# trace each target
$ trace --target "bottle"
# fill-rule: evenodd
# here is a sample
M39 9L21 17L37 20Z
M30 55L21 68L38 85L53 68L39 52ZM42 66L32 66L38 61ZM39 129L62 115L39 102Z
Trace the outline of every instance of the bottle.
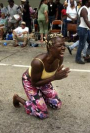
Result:
M5 42L2 44L5 46L7 46L7 43Z

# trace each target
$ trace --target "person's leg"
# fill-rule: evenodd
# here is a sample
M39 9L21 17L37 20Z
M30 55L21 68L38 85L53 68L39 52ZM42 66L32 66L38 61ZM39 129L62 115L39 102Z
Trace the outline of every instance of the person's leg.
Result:
M65 17L63 20L62 31L62 33L64 37L67 37L67 22Z
M82 52L83 57L86 57L87 50L89 45L88 42L86 42L84 48Z
M72 50L77 47L79 46L79 40L77 41L68 47L71 49Z
M13 46L15 47L19 46L18 43L18 39L17 35L13 34L13 39L14 43Z
M54 91L53 87L51 83L46 84L44 87L41 87L41 91L43 94L43 96L47 104L54 109L62 108L61 107L62 103L60 99L59 99L57 94L55 90Z
M70 29L70 25L68 25L72 23L72 21L67 20L67 30L68 38L68 42L71 42L71 34L70 31L71 33Z
M20 107L20 106L19 102L20 103L23 105L25 105L26 100L22 99L21 97L16 94L14 94L13 99L13 104L16 108Z
M0 40L3 40L3 37L4 33L3 28L0 28Z
M48 29L48 23L45 22L47 21L43 21L43 25L45 36L47 39Z
M25 19L27 20L22 20L26 22L26 27L30 28L29 29L29 33L31 33L31 19Z
M18 42L19 38L18 36L13 34L13 39L14 41L13 46L15 47L19 46Z
M55 16L49 16L49 21L48 26L49 24L48 29L48 30L51 29L52 22L55 20Z
M27 45L28 39L28 34L24 34L23 37L24 38L21 38L22 43L24 40L24 42L21 46L21 47L25 47Z
M43 33L44 35L43 23L42 21L38 21L40 33L41 39L42 42L43 40Z
M88 34L88 30L85 28L83 28L79 27L78 29L79 41L79 45L77 51L76 58L76 62L80 64L84 64L84 63L81 59L81 54L83 49L85 45L85 43L87 40Z
M51 16L48 16L49 21L48 24L48 31L50 29L51 21Z
M78 47L79 43L79 41L76 41L76 42L69 46L66 46L70 54L72 55L72 50L76 47Z
M25 105L24 106L27 114L33 115L42 119L45 118L49 117L48 116L48 113L46 104L42 96L42 94L40 90L40 87L33 87L31 83L31 79L29 77L28 79L27 72L25 72L22 77L22 80L23 86L25 90L27 96L29 100L25 102Z
M14 29L18 27L19 26L19 22L15 22L14 24L13 22L14 28Z

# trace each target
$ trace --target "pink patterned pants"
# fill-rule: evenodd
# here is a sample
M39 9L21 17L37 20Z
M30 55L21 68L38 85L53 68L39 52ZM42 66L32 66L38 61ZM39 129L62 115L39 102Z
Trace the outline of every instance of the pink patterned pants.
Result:
M22 80L23 86L25 90L27 96L29 100L27 101L26 102L24 106L27 114L33 115L42 119L48 117L47 103L50 107L51 107L56 109L61 107L61 101L58 97L57 94L53 88L52 84L51 83L45 84L46 85L40 87L36 87L32 86L31 81L31 80L29 77L28 79L27 72L25 72L22 77Z

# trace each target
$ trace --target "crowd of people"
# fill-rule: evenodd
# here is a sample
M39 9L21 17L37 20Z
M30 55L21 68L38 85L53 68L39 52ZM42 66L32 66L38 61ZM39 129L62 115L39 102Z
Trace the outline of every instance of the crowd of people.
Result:
M66 0L62 3L61 4L60 0L41 0L39 4L38 8L32 8L28 0L21 0L21 4L20 5L16 5L14 1L15 0L8 0L8 5L5 7L1 2L0 5L0 40L5 39L5 35L10 32L11 34L11 31L13 35L13 39L16 40L16 32L15 32L16 30L20 40L20 36L21 38L22 36L23 40L26 40L22 46L23 47L27 45L27 36L25 39L24 37L33 32L39 32L40 34L40 41L43 42L44 42L44 37L48 38L47 37L47 36L50 32L51 28L54 28L56 29L61 28L62 35L63 35L65 39L69 42L73 41L77 41L76 42L74 45L75 47L78 46L76 57L75 61L80 64L85 64L85 63L81 57L82 51L85 45L86 50L85 48L84 52L85 52L83 57L85 61L89 56L87 54L89 50L89 30L88 30L90 26L89 22L90 18L90 5L88 0L84 1L85 0L77 0L79 1L71 0ZM59 26L55 26L55 25L52 27L52 22L55 20L60 20L63 22L62 26L58 25ZM70 48L72 47L67 46L68 49L71 54L72 49ZM18 46L18 44L19 43L15 42L14 47ZM76 38L74 38L74 35L76 35ZM88 43L87 47L85 44L87 44ZM83 35L81 34L82 32L83 34ZM18 41L18 36L17 38ZM78 44L77 42L78 39ZM21 26L21 30L20 28Z

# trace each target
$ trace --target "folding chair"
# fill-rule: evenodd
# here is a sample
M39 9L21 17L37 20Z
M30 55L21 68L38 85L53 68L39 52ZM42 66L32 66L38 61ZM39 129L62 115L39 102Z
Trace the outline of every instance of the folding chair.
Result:
M52 23L50 31L50 33L58 33L62 32L62 26L63 22L60 20L54 20ZM56 28L57 25L60 29Z

